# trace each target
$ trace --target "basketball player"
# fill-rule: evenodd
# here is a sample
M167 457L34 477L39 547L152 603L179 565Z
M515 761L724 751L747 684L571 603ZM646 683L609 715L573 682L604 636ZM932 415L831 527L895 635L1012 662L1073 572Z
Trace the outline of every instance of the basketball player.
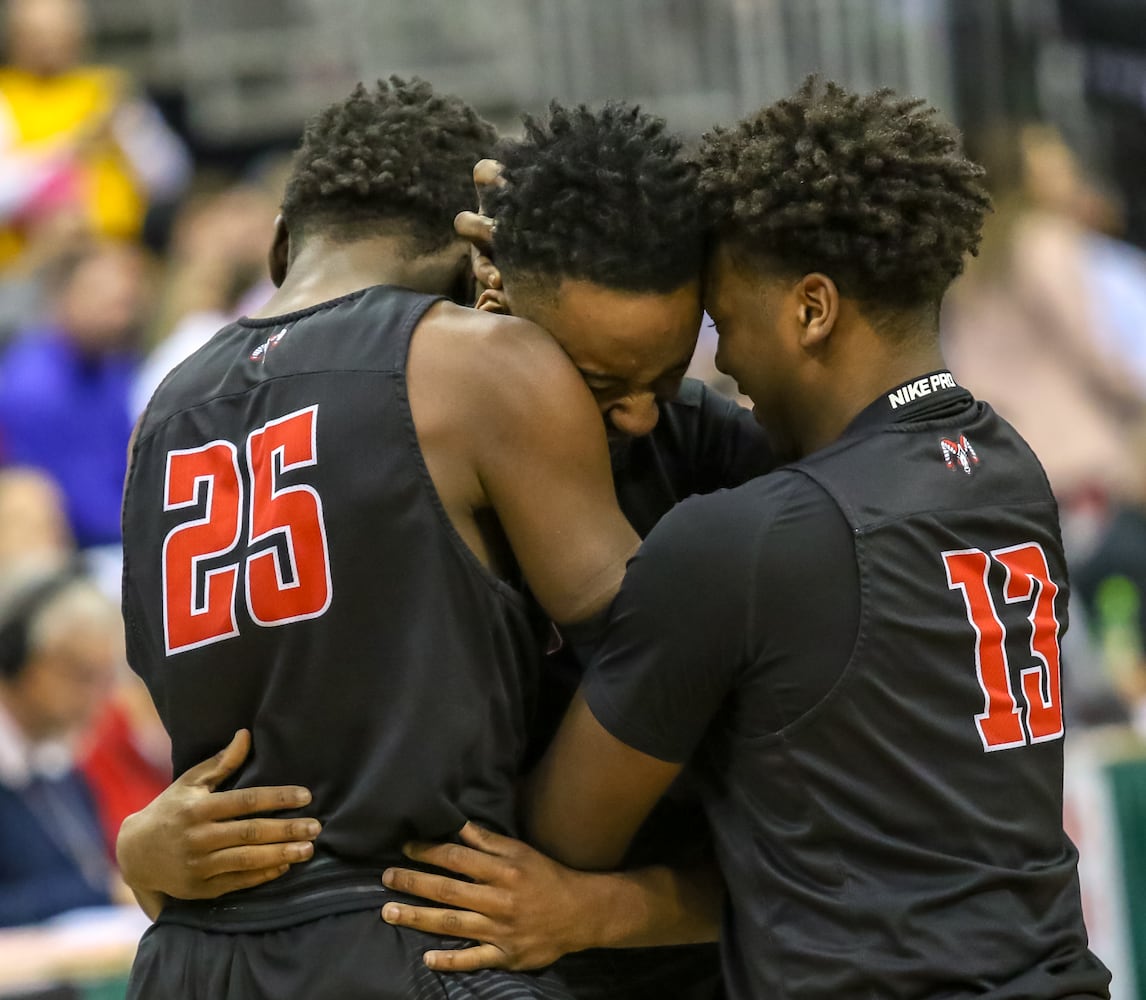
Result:
M810 79L796 95L705 139L700 182L718 238L707 269L706 306L721 331L718 362L752 399L784 468L736 489L683 502L657 525L630 566L602 646L532 786L529 834L539 849L580 870L620 865L633 832L688 760L698 774L725 882L721 942L729 997L967 997L1016 998L1108 997L1109 974L1086 946L1074 849L1062 828L1062 715L1059 645L1066 624L1067 580L1055 502L1037 458L1013 429L959 386L945 368L937 340L940 298L977 244L987 202L977 167L960 154L956 134L923 103L883 91L863 97ZM611 877L564 871L505 838L470 829L462 835L470 847L413 847L411 857L464 872L472 883L411 871L387 872L386 884L475 912L386 905L386 920L488 942L473 949L427 954L432 967L527 966L582 943L585 923L629 920L632 939L655 938L666 915L618 898ZM719 911L712 888L679 877L680 908L702 919Z
M468 248L444 235L443 206L465 204L453 185L492 137L471 110L420 85L393 82L329 109L310 126L286 193L272 266L281 288L262 316L229 326L161 386L139 428L125 498L125 609L132 662L148 682L174 739L177 770L242 726L253 727L255 752L242 767L236 800L252 807L259 787L302 777L325 827L315 860L275 883L219 903L170 902L140 948L132 994L322 996L557 995L547 978L471 978L447 988L422 965L406 931L380 945L366 931L379 871L410 836L448 836L476 813L491 826L512 832L512 779L520 756L525 695L537 650L525 603L510 583L518 565L549 618L570 625L591 617L611 599L634 538L615 506L601 425L583 384L559 348L528 322L460 310L431 296L455 290L468 270ZM699 235L691 175L675 142L634 112L628 120L642 140L600 152L605 175L615 153L642 190L625 207L643 233L644 271L626 276L624 290L574 287L583 305L623 316L631 341L614 344L626 388L602 406L613 426L622 426L636 403L678 382L698 327ZM414 744L436 726L435 752L414 751ZM283 978L274 966L280 953L293 956L292 974ZM571 291L564 281L535 289L542 298Z
M324 224L316 247L306 206L298 207L289 187L284 201L284 227L280 230L280 251L290 236L289 254L286 256L285 280L281 292L267 309L278 314L264 321L241 321L238 331L222 332L208 349L169 380L152 404L142 426L130 483L127 491L126 514L130 524L133 514L133 501L142 491L139 482L148 476L141 470L150 430L162 441L159 447L151 446L151 455L164 456L163 472L155 462L150 477L164 483L165 505L180 511L181 507L191 507L196 502L194 497L179 499L181 485L210 477L212 490L217 490L214 483L235 475L221 459L227 459L235 443L212 441L208 447L174 448L168 425L178 425L183 415L194 415L193 430L201 436L212 423L201 411L214 407L214 415L227 414L230 406L243 413L246 423L258 423L269 404L264 398L283 382L283 393L293 385L314 385L317 372L324 371L313 354L298 357L284 372L280 365L291 362L290 354L282 353L287 341L303 341L308 316L320 316L328 324L337 317L330 309L360 310L371 294L346 291L346 297L329 302L328 292L346 289L330 288L330 274L348 288L361 288L360 276L365 259L375 268L381 252L403 248L376 246L379 237L370 234L380 226L393 230L393 190L387 190L374 195L383 211L363 212L362 176L347 180L339 177L339 167L350 163L357 171L367 170L355 161L368 159L370 144L377 157L386 158L386 143L398 143L403 129L408 129L416 120L413 114L404 119L386 104L412 108L426 118L426 111L440 112L441 100L422 92L414 99L396 83L392 92L383 91L374 101L383 107L369 108L366 95L358 94L345 108L331 109L325 119L311 128L292 183L296 193L305 181L309 156L309 170L318 176L312 185L313 214ZM178 702L179 712L167 708L168 726L175 722L176 747L179 747L178 722L185 723L185 747L202 747L204 740L213 738L202 734L210 726L196 725L192 734L190 720L201 714L221 714L213 700L228 677L219 675L214 691L209 690L213 668L236 670L234 660L222 656L228 652L226 644L233 643L255 657L277 655L275 673L278 678L289 678L288 684L302 683L306 703L322 704L332 677L307 678L301 663L283 663L282 639L272 629L298 627L303 621L325 626L307 639L306 654L312 663L324 660L328 655L346 659L346 653L335 653L335 639L324 636L333 627L329 616L336 608L330 595L336 587L337 533L333 531L328 493L310 494L314 481L323 486L321 476L314 469L312 481L283 487L276 481L290 471L321 465L321 461L304 456L322 450L322 434L317 435L317 446L306 452L306 442L283 436L280 417L249 431L244 452L251 481L250 543L244 570L245 614L261 631L244 630L242 618L233 612L234 605L221 601L220 605L227 614L218 613L209 626L223 635L207 634L205 641L188 635L187 629L209 627L205 620L195 621L197 615L210 614L212 576L219 575L223 590L233 601L238 567L235 566L235 553L225 546L220 551L221 567L205 567L204 576L189 583L173 569L164 568L161 581L148 581L129 567L126 607L130 616L145 622L150 611L150 629L134 628L140 647L136 660L144 663L157 662L164 659L158 647L158 636L163 635L163 652L167 653L163 673L149 676L161 707ZM473 783L486 782L486 787L457 792L459 802L417 802L427 781L431 787L424 797L434 799L434 764L443 770L448 760L456 765L458 758L473 754L472 743L466 746L465 739L476 740L477 723L486 719L474 721L474 727L462 727L456 739L443 741L438 760L420 764L417 789L412 773L406 787L378 784L378 775L387 769L382 755L370 762L370 773L361 786L355 786L342 759L348 748L333 746L326 752L308 758L306 777L315 779L307 782L315 789L315 811L324 815L325 835L319 853L331 852L333 859L321 856L305 869L307 874L283 881L283 888L266 891L262 896L253 892L217 907L205 904L168 904L158 925L141 948L141 958L133 989L145 995L155 984L171 980L170 961L177 951L192 968L198 963L197 952L209 940L218 940L218 936L204 937L203 930L243 930L242 934L229 934L226 939L234 946L225 964L241 954L251 977L266 973L267 931L313 919L317 912L349 911L369 905L369 880L358 877L369 866L347 873L339 863L363 848L371 833L390 843L396 853L402 839L415 832L417 825L436 824L448 831L447 812L462 818L473 807L487 811L491 824L511 829L511 798L498 783L503 775L498 772L502 763L515 757L513 735L520 733L520 695L513 690L513 669L521 665L511 662L511 654L526 644L513 645L513 637L494 636L501 641L501 649L481 649L480 641L475 645L490 658L489 654L501 655L500 669L494 684L489 684L489 663L481 664L485 671L473 666L474 655L458 656L455 648L444 659L458 662L443 676L440 667L438 676L430 682L397 676L394 669L382 673L387 685L394 685L396 675L408 695L412 684L416 693L419 687L425 687L425 696L442 690L444 682L450 691L456 687L457 703L471 710L484 699L493 703L493 709L486 710L486 718L492 718L499 737L504 739L504 754L482 761L480 754L473 767ZM696 212L690 205L693 178L677 157L678 144L662 133L662 126L632 110L614 109L595 116L579 116L577 129L581 142L600 150L603 143L592 142L589 134L596 129L596 137L604 130L617 139L626 140L604 152L606 160L610 155L620 158L620 163L644 188L643 199L627 203L631 229L642 228L648 243L642 247L643 268L625 276L625 292L615 291L615 286L597 287L592 273L573 269L547 284L542 275L531 276L531 287L540 299L571 294L591 313L619 312L625 317L632 344L619 337L603 345L604 354L595 355L613 368L607 392L602 391L597 399L612 427L650 430L657 419L656 404L644 425L633 419L637 404L646 404L653 396L672 393L692 349L692 341L697 330L696 284L690 284L689 263L694 268L698 262ZM494 597L504 600L510 597L491 575L487 577L471 559L474 551L496 568L503 552L491 519L481 518L486 503L494 507L530 583L554 620L573 622L590 615L603 602L596 596L596 585L601 585L601 594L607 597L609 584L592 580L590 599L576 598L571 608L560 591L549 590L548 597L530 575L537 573L532 564L533 554L540 553L549 542L549 537L537 537L535 530L539 523L564 523L563 507L567 503L582 505L586 518L599 515L593 503L586 505L586 498L567 495L549 513L518 514L519 493L498 477L503 460L485 458L490 467L479 477L466 473L464 459L468 450L457 437L462 427L480 426L493 435L496 446L508 449L520 479L523 472L534 471L525 478L526 493L534 503L545 504L551 482L539 476L531 464L521 464L528 454L521 427L501 428L496 421L496 412L488 415L484 410L493 405L494 387L481 385L482 372L492 369L497 352L528 348L528 358L537 361L537 352L543 351L529 339L529 329L521 330L521 323L510 332L519 343L511 346L500 341L488 328L487 317L481 317L481 323L470 316L463 319L445 305L426 304L428 310L421 323L417 323L417 336L411 340L410 367L417 371L419 357L424 357L420 368L434 375L426 376L425 386L434 385L433 399L419 396L414 378L409 381L410 410L416 427L417 449L424 456L435 490L430 490L431 512L440 523L442 511L434 510L432 493L443 500L450 523L472 551L462 561L462 568L476 574L487 599L486 614L490 590ZM729 412L708 401L703 393L692 392L691 399L682 403L680 426L691 432L686 455L682 448L676 464L681 465L687 457L694 465L693 479L699 481L702 474L712 475L724 466L746 466L751 456L760 457L759 445L742 449L730 446L729 435L723 435L722 467L710 449L706 449L708 425L715 421L736 425ZM434 261L430 230L414 228L415 234L430 243L406 248L417 252L409 255L405 269L389 276L391 283L414 287L450 289L446 280L453 283L459 258L456 243L440 251ZM161 545L166 555L174 546L176 570L181 557L187 561L188 568L198 569L198 562L204 561L194 548L179 549L180 536L192 545L220 542L222 529L215 532L211 522L231 513L225 506L221 515L212 500L208 511L200 507L193 512L203 514L196 522L176 519ZM267 740L283 740L285 733L277 731L277 725L290 725L291 703L289 693L284 686L277 704L270 704L275 696L251 683L246 698L248 706L232 710L231 722L237 721L244 711L251 712L250 703L261 701L258 718L265 719L267 734L261 737L256 724L256 747L266 746ZM290 755L276 751L269 757L257 754L243 771L243 784L260 780L283 780L279 776L299 761L283 762ZM357 373L363 367L360 355L366 352L367 342L342 334L350 342L344 348L353 352L350 361L324 361L336 369L327 373L325 380L338 385L338 393L332 393L328 405L338 397L347 395L345 364L349 363ZM299 537L313 538L325 535L322 545L312 545L312 551L323 551L329 560L329 580L324 584L317 573L304 580L305 567L301 564ZM390 731L388 739L398 739L400 749L404 731L413 737L415 722L408 718L412 707L406 702L394 702L390 714L383 712L377 728ZM409 571L401 589L387 581L385 585L370 581L373 591L363 585L363 607L359 614L367 615L366 608L375 609L380 585L387 600L400 605L412 587ZM367 655L361 638L356 647L348 637L368 621L343 618L337 636L339 643L351 645L351 660ZM293 570L272 563L283 558L258 550L263 539L276 530L282 534L279 541L290 554ZM566 411L565 422L548 422L547 409L537 407L534 416L545 419L544 430L563 436L571 432L567 411L571 401L548 401ZM342 191L342 199L353 208L353 227L337 230L338 223L350 226L349 211L341 219L331 192L338 194L338 183L352 188L357 195L351 196ZM196 664L197 673L190 670L174 675L171 665L180 666L176 658L206 648L207 654ZM304 493L314 497L314 503L291 501L291 506L281 506L277 515L270 511L260 515L258 506L273 506L277 498ZM236 366L219 341L226 341L228 332L245 347L252 348ZM368 577L368 567L362 560L369 558L370 549L354 554L360 561L352 563L349 548L343 551L343 566L359 565L359 575L351 574L352 581ZM257 786L226 794L249 810L258 805ZM410 955L408 943L391 948L391 953L377 960L392 968ZM369 496L369 490L360 485L353 490L343 482L333 478L335 503L350 493ZM566 113L557 108L551 115L551 132L547 133L549 144L560 145L557 136L566 134L558 119ZM343 155L344 163L330 165L338 157L320 152L323 144L333 145L350 139L346 144L352 149ZM667 498L678 485L660 469L660 482L665 507L677 497ZM339 939L339 951L346 950L343 943L344 918L329 924L323 933ZM403 817L403 808L407 806L401 799L395 804L395 792L408 796L410 804L426 811L425 816ZM292 412L285 421L312 420L302 430L312 431L322 410L321 402L313 412L309 411L304 419ZM403 154L413 160L418 155L425 155L426 144L401 142ZM583 455L563 473L583 480L588 467ZM370 782L392 797L388 801L363 801ZM386 661L401 662L404 659L417 662L417 652L382 653ZM132 534L140 536L138 549L154 551L160 548L157 534L150 543L144 541L142 530ZM502 373L497 391L504 393L511 390L513 369ZM220 463L210 471L187 464L204 462L203 455L213 455ZM289 592L310 585L315 591L311 606L300 600L307 595ZM331 820L330 802L338 803L340 795L351 800L340 817L337 805ZM400 235L405 238L410 213L397 215ZM362 699L363 691L355 692L350 684L344 684L342 694L348 698ZM617 204L600 206L600 215L615 219ZM377 976L377 962L371 972L364 966L357 971L363 984L369 976ZM566 447L555 447L555 461L565 463L569 455ZM410 628L409 612L393 615L400 627ZM163 601L153 601L149 609L147 597L153 582ZM341 981L330 984L341 996L354 988ZM321 294L315 288L315 274L324 275L327 288ZM476 411L465 412L465 404L475 403L478 394L486 400ZM298 606L290 609L290 621L283 621L283 605L298 600ZM601 163L603 176L617 171L618 163ZM266 339L248 345L255 329L267 333ZM541 573L541 585L555 588L554 576ZM370 810L387 819L370 828ZM451 535L447 552L456 554L462 548ZM276 255L277 277L283 277L283 253ZM410 493L418 483L411 483L401 495L404 502L417 493ZM329 354L337 346L323 337L323 351ZM482 489L493 492L474 497L474 478ZM442 352L450 354L448 361L431 350L436 341ZM472 590L451 597L464 604L463 598L473 598ZM301 267L304 277L292 283L290 274ZM331 881L344 881L343 891L331 891ZM529 419L521 407L511 408L518 419ZM440 395L454 385L452 379L461 379L453 395ZM152 648L147 648L139 631L149 632ZM404 726L395 726L394 712L402 712ZM426 128L441 132L443 126L435 121L426 124ZM451 642L437 635L433 639L447 649ZM401 365L402 356L391 355L387 363ZM447 317L440 324L434 324L435 310ZM453 327L466 341L456 341L450 336ZM179 464L186 465L190 471L180 480ZM378 475L394 473L379 462ZM163 603L162 632L156 603ZM336 836L331 836L336 820L343 819ZM314 982L297 987L302 991L315 989ZM359 320L370 321L375 319L362 310ZM391 203L383 205L379 195L390 195ZM241 487L244 472L234 464ZM267 441L262 435L277 434L281 439ZM313 749L313 747L296 747L296 755ZM417 970L403 969L406 975L421 976ZM468 361L471 368L463 374L458 370ZM305 450L292 458L287 449ZM470 982L471 989L481 990L480 982ZM329 226L336 226L336 237L329 236ZM583 205L580 208L582 222L588 217ZM251 985L250 990L268 989L265 985ZM606 562L605 573L612 573L612 562ZM333 755L342 758L337 765L330 763ZM407 337L414 323L406 320ZM307 945L315 939L313 932L308 932ZM479 359L470 359L469 354L480 351ZM216 533L214 538L206 538L208 528ZM502 707L497 696L512 703ZM269 458L268 466L259 465L261 458ZM347 518L347 530L351 529L354 518ZM261 369L250 369L248 362L262 366ZM452 410L461 409L463 414L455 418ZM178 621L179 614L185 614L189 621ZM551 156L560 156L560 149L551 150ZM382 642L383 649L399 644ZM174 592L173 587L183 585L183 592ZM441 632L441 623L434 619L437 632ZM565 312L576 316L577 309L566 309ZM196 528L196 535L189 537L189 528ZM389 161L398 158L391 148ZM291 949L300 943L289 938ZM402 983L401 989L410 989L410 982ZM327 768L324 780L316 776ZM207 982L205 970L198 982ZM371 380L375 387L386 380ZM487 773L476 775L485 764ZM181 389L186 395L180 397L180 385L190 383ZM317 299L309 308L306 303L309 299ZM534 375L540 389L541 375ZM352 331L354 323L342 323ZM575 561L580 569L586 560ZM297 824L295 820L284 820L285 824ZM275 986L275 995L285 995ZM424 473L419 477L425 490ZM141 511L140 524L147 521ZM172 631L172 609L174 611L174 632ZM457 722L450 716L450 728ZM501 989L498 982L489 989ZM513 362L501 359L503 366ZM401 557L400 545L394 551ZM396 729L402 739L393 737ZM651 209L656 208L657 216L652 216ZM328 602L323 610L321 598ZM221 423L220 415L211 417ZM273 803L282 805L283 797ZM659 502L646 501L651 507ZM235 402L236 393L243 401ZM172 558L165 559L165 564L171 564ZM324 793L328 804L323 808ZM505 616L505 606L498 609ZM457 829L462 819L455 819ZM610 370L601 373L609 378ZM493 696L487 688L494 686ZM140 889L147 889L147 885L139 884ZM430 345L419 351L419 345ZM451 403L447 409L442 400ZM261 476L270 481L259 482ZM364 671L359 667L356 677ZM265 377L262 372L274 372ZM266 591L259 597L260 588ZM504 693L509 688L509 699ZM524 553L518 550L532 548Z

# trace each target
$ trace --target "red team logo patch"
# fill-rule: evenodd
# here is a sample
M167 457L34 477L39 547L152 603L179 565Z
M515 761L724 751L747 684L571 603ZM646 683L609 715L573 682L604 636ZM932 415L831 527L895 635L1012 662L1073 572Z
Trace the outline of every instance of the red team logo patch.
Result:
M252 361L263 363L267 354L271 350L286 336L288 330L284 328L252 351L248 358Z
M973 465L978 465L980 460L970 442L965 435L960 435L957 441L945 438L940 442L943 459L947 468L954 469L957 463L966 475L971 475L973 471Z

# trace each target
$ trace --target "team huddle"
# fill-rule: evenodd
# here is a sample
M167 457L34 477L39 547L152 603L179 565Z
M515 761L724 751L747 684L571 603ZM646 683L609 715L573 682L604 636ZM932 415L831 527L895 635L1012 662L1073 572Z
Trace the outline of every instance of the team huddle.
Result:
M269 261L277 291L261 312L226 326L161 384L136 429L124 499L124 609L130 665L145 679L172 740L177 782L123 826L118 851L123 874L154 919L132 971L131 997L274 998L1029 998L1108 997L1109 973L1086 945L1074 848L1062 829L1061 644L1069 595L1056 504L1038 460L1018 434L947 372L939 346L939 302L977 245L989 199L954 130L924 103L885 91L862 95L816 80L686 152L663 121L627 104L551 109L506 142L463 101L393 77L320 112L308 125L286 186ZM685 377L705 311L719 330L717 363L755 404L751 413Z

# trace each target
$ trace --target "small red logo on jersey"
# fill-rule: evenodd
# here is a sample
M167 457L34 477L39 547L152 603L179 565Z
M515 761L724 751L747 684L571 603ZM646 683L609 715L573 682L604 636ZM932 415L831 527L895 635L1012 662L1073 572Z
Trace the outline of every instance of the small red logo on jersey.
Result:
M272 349L285 337L288 331L287 328L283 328L258 347L249 355L249 359L256 362L263 362L267 354Z
M977 465L981 462L966 435L960 435L957 441L945 438L940 441L943 458L947 468L954 469L957 463L966 475L972 475L973 465Z

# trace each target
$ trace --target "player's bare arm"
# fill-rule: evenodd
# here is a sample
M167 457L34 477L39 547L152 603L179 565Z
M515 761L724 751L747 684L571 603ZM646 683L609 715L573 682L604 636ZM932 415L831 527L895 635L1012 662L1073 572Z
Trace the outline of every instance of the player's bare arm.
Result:
M520 319L492 315L441 303L428 313L411 345L408 378L411 409L425 462L450 519L473 551L495 570L506 554L497 550L502 533L534 596L556 622L578 622L606 608L616 592L639 539L618 508L600 413L582 379L560 347L537 326ZM487 520L492 512L500 531Z

